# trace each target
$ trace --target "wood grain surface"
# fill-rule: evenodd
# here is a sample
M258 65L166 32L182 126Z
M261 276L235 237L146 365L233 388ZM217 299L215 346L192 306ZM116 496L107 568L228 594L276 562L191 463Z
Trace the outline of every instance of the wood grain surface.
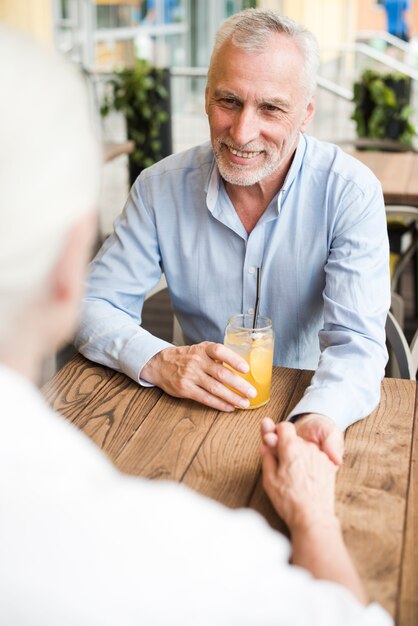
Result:
M371 169L381 183L386 204L397 204L418 206L418 153L410 152L371 151L363 150L346 150L351 154L361 161Z
M356 423L346 432L344 464L338 475L337 488L337 512L342 524L345 540L362 579L367 581L367 589L371 598L379 598L379 602L394 616L396 612L401 562L410 457L410 447L413 423L411 417L414 412L414 396L408 392L411 382L395 379L386 379L382 388L381 401L378 408L366 419Z
M398 625L407 626L413 626L418 624L418 544L417 540L418 528L418 424L416 417L414 425L412 437L410 463L409 468L408 485L409 489L408 493L406 517L406 526L404 531L401 575L400 586L400 596L396 616ZM416 400L415 415L418 415L418 394Z
M260 512L274 528L287 533L286 528L271 506L263 490L259 452L259 430L261 418L268 414L277 422L285 418L303 394L311 379L312 372L274 367L271 402L261 409L222 413L190 401L174 399L154 388L142 388L124 375L88 361L78 354L42 390L52 407L70 419L108 455L123 472L155 479L174 479L231 507L250 507ZM337 476L336 506L346 542L371 599L380 603L396 618L398 626L418 626L417 578L418 572L418 550L416 542L416 530L418 526L418 428L416 422L416 384L412 381L385 379L382 385L381 402L374 412L348 429L345 438L345 461Z

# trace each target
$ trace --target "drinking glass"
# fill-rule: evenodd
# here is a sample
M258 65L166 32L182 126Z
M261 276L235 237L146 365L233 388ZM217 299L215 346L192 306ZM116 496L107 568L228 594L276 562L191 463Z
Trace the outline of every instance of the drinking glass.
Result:
M257 389L257 395L250 399L250 409L257 408L266 404L270 398L274 344L274 334L271 321L268 317L257 316L255 320L253 315L245 314L239 314L231 317L225 330L224 345L240 355L248 362L250 369L248 373L235 372Z

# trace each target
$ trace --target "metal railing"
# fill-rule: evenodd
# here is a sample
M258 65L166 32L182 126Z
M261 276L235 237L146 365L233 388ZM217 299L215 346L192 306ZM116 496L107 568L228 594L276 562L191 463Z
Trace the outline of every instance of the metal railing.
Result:
M375 61L391 69L409 76L413 81L418 81L418 71L414 69L409 65L394 58L389 55L379 51L364 43L343 43L345 44L335 45L331 47L322 47L321 52L351 53L364 55L368 59Z
M386 44L395 48L396 48L406 54L410 54L410 44L395 36L391 34L386 31L366 30L361 30L356 33L356 41L359 42L378 41L382 41Z

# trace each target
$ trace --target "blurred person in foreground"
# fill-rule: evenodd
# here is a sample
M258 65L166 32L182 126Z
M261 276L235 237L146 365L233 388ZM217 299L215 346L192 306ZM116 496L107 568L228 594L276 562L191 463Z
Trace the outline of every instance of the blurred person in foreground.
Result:
M267 418L264 423L262 452L265 490L292 533L293 565L289 565L290 543L253 511L231 511L174 483L149 481L122 475L90 440L48 407L36 385L43 359L57 349L74 331L84 272L94 238L99 171L99 150L90 125L86 96L80 80L73 69L20 36L0 27L0 74L3 94L0 102L0 391L1 403L0 476L0 624L10 626L233 625L294 624L343 625L389 625L394 623L380 606L368 603L344 544L334 509L334 487L337 468L318 447L297 437L294 424L273 425Z
M304 27L274 11L249 9L230 17L219 29L209 67L205 100L212 141L169 157L141 173L132 188L122 216L115 222L115 229L92 264L76 346L86 357L123 372L141 384L154 384L173 396L190 398L225 412L247 407L256 390L228 367L247 372L249 367L245 360L221 344L228 318L237 313L255 313L257 266L262 270L259 314L272 318L275 335L274 365L316 370L309 388L290 414L299 435L317 444L337 465L343 461L343 430L375 409L380 397L380 385L386 363L385 322L390 303L389 254L386 220L381 185L368 168L333 145L303 134L313 115L318 55L317 41ZM173 307L189 345L176 347L140 328L144 297L165 272Z

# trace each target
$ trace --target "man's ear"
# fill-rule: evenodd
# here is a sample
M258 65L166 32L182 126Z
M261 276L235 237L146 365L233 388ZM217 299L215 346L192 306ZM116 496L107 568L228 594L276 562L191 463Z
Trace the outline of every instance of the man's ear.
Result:
M307 106L305 116L301 125L300 131L304 132L313 117L315 110L315 96L312 96L312 97Z
M97 216L91 212L78 220L70 229L61 248L59 256L47 281L45 307L45 324L44 335L46 343L55 350L72 338L77 322L82 297L84 289L84 281L87 264L91 257L92 245L96 235Z
M81 296L84 275L87 264L91 257L92 245L95 236L97 220L95 213L90 212L78 220L71 228L65 239L63 247L55 264L51 276L51 296L57 304L65 305L66 303L71 304Z

